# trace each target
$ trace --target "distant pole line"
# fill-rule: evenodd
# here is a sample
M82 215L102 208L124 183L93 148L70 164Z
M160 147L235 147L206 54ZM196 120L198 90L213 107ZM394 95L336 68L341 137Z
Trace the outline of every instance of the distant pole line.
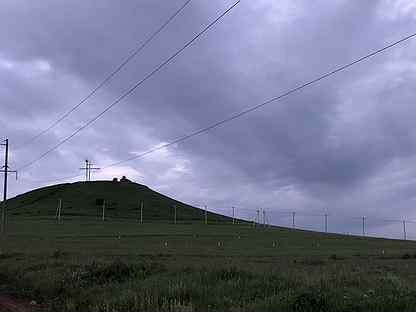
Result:
M94 117L85 123L80 127L68 136L59 141L58 143L43 153L38 157L22 166L17 170L23 170L29 168L68 141L74 137L79 133L98 120L112 108L118 104L123 100L129 96L134 93L134 91L157 73L161 71L163 68L169 64L185 51L185 50L195 42L205 33L209 30L236 7L242 0L239 0L235 3L209 24L189 41L181 48L174 53L168 58L147 74L146 73L145 77L136 83L114 101L98 114Z
M34 136L18 147L19 149L28 145L36 140L40 137L45 134L51 130L89 100L92 97L114 77L118 73L146 47L156 37L179 15L192 0L188 0L172 15L154 32L130 54L113 70L86 96L76 105L74 106L46 128Z
M406 225L406 220L403 220L403 239L406 240L407 240L407 236Z

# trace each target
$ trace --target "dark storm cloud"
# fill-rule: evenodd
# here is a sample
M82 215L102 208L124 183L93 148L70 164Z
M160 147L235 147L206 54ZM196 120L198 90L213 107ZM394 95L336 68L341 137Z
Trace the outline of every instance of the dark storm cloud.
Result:
M382 211L385 215L392 200L400 201L401 212L409 214L413 171L402 175L407 185L393 183L388 191L380 191L380 181L392 181L398 168L389 166L398 161L400 170L406 170L415 151L415 132L412 125L416 65L414 53L415 43L407 43L397 48L299 93L213 131L150 157L132 162L106 172L103 177L129 172L145 183L184 200L210 202L217 205L237 204L309 210L330 206L343 212L365 200L366 206L347 211L353 213ZM27 179L40 180L73 174L83 159L89 157L103 165L137 154L275 96L292 87L408 34L415 26L415 11L410 1L287 1L279 2L262 0L242 3L218 25L184 53L96 123L26 173ZM181 5L184 1L45 1L39 2L14 0L4 2L0 11L0 83L0 123L4 131L18 145L43 128L87 94L103 77ZM213 18L233 2L195 0L168 29L94 98L58 127L24 150L13 152L14 162L20 166L35 157L93 116L180 47ZM37 186L35 182L13 186L16 193Z

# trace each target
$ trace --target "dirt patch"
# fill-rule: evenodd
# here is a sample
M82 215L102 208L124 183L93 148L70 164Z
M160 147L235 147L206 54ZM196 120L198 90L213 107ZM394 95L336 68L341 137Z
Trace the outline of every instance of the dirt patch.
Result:
M37 311L40 312L41 308L33 302L25 302L21 300L18 300L10 296L0 294L0 311L3 312L33 312Z

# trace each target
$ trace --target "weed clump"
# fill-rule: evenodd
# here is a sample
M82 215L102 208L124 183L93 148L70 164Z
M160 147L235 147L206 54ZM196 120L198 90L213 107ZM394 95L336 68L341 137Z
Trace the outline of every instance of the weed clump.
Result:
M329 256L329 260L337 261L340 260L344 260L345 258L340 256L336 254L333 254Z
M79 269L72 273L69 279L72 283L78 284L82 287L86 287L92 285L100 285L114 283L121 283L130 279L144 279L154 274L160 273L164 271L164 267L160 264L152 262L153 263L128 264L118 260L107 264L94 262Z
M295 297L291 305L291 311L296 312L320 312L331 311L328 301L325 295L319 290L309 289L304 291Z

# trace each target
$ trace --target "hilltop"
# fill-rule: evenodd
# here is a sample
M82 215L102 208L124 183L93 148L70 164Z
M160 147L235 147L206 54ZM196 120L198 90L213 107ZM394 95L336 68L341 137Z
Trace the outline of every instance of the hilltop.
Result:
M160 221L173 220L176 206L177 222L205 221L205 211L178 201L157 192L144 185L125 180L123 181L101 181L68 183L39 188L17 196L8 200L8 209L11 216L55 216L58 200L62 200L63 207L62 212L64 216L81 216L97 217L101 216L103 200L105 203L105 214L107 219L130 219L137 220L140 215L140 207L143 202L143 220L148 221ZM208 212L207 215L210 222L230 222L231 218Z

